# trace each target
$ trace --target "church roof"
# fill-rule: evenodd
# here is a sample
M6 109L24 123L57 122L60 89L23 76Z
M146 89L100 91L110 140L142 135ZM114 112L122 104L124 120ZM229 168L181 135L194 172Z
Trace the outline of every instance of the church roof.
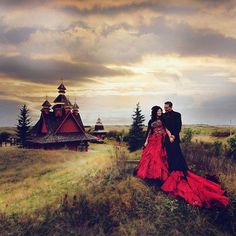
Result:
M29 140L29 142L36 143L53 143L60 142L77 141L88 140L86 141L92 140L96 140L96 137L93 136L85 132L85 131L80 115L75 116L71 113L64 114L63 116L55 118L53 112L49 112L49 114L45 116L42 112L40 119L39 120L32 129L31 132L31 140ZM81 132L63 133L57 133L58 128L62 125L63 122L70 114L76 121L81 129ZM48 131L46 135L41 133L41 128L44 121Z
M96 140L97 138L94 136L85 132L85 129L83 124L79 112L76 116L71 112L62 112L60 116L55 116L55 113L53 111L46 113L42 112L40 118L33 128L32 128L30 133L31 135L29 142L32 143L42 143L40 144L48 143L67 142ZM62 109L66 106L72 107L71 103L64 94L59 94L54 101L55 105L54 104L53 109L58 108ZM51 105L47 100L41 105L45 107L50 107ZM63 83L57 88L61 91L66 89ZM79 108L77 104L74 104L75 109Z
M64 94L60 94L55 98L54 103L65 103L67 100L66 96Z
M64 108L64 104L57 104L52 107L53 109L57 108L61 108L60 109Z
M51 107L51 105L49 101L47 100L46 99L42 105L44 107Z
M71 106L72 108L72 103L67 99L65 102L65 106Z
M47 129L50 133L54 133L56 130L58 128L68 115L69 114L64 114L60 117L55 117L53 112L48 112L50 113L46 115L42 113L40 118L39 120L33 128L32 131L32 133L37 133L37 135L40 131L40 128L42 127L39 127L42 123L44 120L47 128ZM80 115L75 116L72 114L70 115L73 115L73 118L76 119L76 120L84 132L84 128Z
M96 124L100 124L99 125L101 124L102 126L101 118L99 117L96 122Z
M104 131L104 126L103 125L100 117L98 117L98 118L95 125L94 131L96 131L96 132L100 130L103 131Z
M60 91L65 91L66 89L66 88L62 82L57 89Z
M73 106L73 110L78 110L79 108L79 107L76 102L75 102Z

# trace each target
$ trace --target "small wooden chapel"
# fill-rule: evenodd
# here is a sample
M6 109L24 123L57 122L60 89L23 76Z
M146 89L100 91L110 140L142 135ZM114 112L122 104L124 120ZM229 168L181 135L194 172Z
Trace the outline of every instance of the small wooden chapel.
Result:
M97 137L99 141L100 140L104 140L107 134L107 131L105 130L100 117L98 117L98 118L95 125L94 130L90 133L93 135Z
M53 107L47 99L43 102L40 117L38 121L32 129L31 128L30 138L27 143L28 148L58 149L62 149L66 148L71 150L80 151L88 151L89 141L94 141L98 139L96 137L86 132L82 121L80 116L79 107L76 102L72 105L68 98L65 96L66 88L62 82L58 88L59 95L55 98Z

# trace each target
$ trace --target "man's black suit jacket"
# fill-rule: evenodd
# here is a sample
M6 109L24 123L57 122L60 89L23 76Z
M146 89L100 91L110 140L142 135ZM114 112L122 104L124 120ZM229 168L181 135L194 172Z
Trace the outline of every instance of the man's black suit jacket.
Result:
M179 134L181 130L182 125L181 114L172 110L172 111L164 113L162 119L165 126L171 133L171 134L175 136L175 140L179 142L180 141L180 137Z

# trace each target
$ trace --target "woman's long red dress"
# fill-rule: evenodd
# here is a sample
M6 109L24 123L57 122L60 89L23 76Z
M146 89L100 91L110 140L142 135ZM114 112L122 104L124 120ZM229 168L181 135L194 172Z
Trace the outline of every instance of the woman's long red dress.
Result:
M182 172L184 171L176 170L169 172L168 169L167 154L163 142L166 133L161 121L159 120L151 123L151 127L149 131L151 132L148 137L148 142L147 147L143 149L140 161L136 169L137 171L137 176L143 179L158 179L163 181L161 188L164 192L170 193L173 197L180 197L184 198L187 202L194 206L210 208L216 205L226 207L229 203L229 198L225 196L225 192L220 185L205 178L199 176L188 170L186 175Z
M199 176L190 171L187 171L187 175L185 177L182 171L172 171L169 176L166 180L161 187L162 190L169 193L174 197L178 197L178 196L183 198L192 205L198 206L199 207L203 207L210 208L214 206L219 206L226 207L229 203L229 198L225 195L225 191L221 189L220 185L205 178Z
M168 172L167 156L166 151L162 143L163 143L164 137L166 135L165 130L160 120L156 121L154 121L151 125L150 133L148 137L148 142L147 146L143 149L141 157L138 165L136 169L137 173L137 176L143 179L158 179L163 181L166 180L169 175Z

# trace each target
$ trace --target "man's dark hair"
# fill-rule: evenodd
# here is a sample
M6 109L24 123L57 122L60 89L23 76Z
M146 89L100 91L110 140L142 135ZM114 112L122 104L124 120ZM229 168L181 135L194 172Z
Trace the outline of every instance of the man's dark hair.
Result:
M168 106L171 107L173 106L173 103L170 101L165 102L166 105L170 105Z

